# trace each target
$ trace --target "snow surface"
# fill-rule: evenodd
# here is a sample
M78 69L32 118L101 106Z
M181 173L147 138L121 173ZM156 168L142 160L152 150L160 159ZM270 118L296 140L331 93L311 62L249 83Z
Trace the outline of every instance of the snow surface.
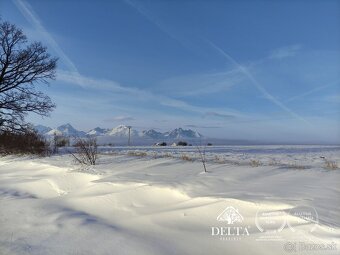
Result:
M0 254L178 254L295 254L284 249L287 242L300 242L322 244L334 244L340 250L340 208L340 169L328 169L324 163L331 160L340 166L339 147L325 146L233 146L206 148L208 174L204 172L195 148L155 148L149 147L123 148L114 148L102 147L98 165L91 167L77 166L69 155L59 155L46 158L19 157L9 156L0 158ZM237 240L221 240L216 236L212 236L211 226L228 226L215 219L230 205L243 215L243 222L234 225L248 226L250 234ZM259 211L280 211L284 213L278 217L291 223L293 230L286 225L281 232L273 234L276 240L268 240L269 236L258 229L255 219ZM290 209L303 206L314 207L318 214L318 220L316 224L289 214ZM302 252L299 254L339 254L339 250L323 250L319 251Z

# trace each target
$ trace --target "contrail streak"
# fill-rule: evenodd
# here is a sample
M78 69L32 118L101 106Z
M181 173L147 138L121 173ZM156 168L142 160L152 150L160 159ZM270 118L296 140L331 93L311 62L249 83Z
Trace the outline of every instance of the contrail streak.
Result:
M22 14L36 29L38 31L42 34L47 41L48 43L59 56L71 72L79 74L78 70L74 63L71 60L64 52L58 44L51 35L45 28L37 15L34 11L30 4L23 0L13 0L14 3Z
M229 61L241 71L252 83L267 99L292 116L304 122L310 124L306 120L294 112L270 94L254 77L246 68L241 65L229 55L224 51L209 40L206 40L212 47Z
M310 90L302 94L292 97L285 101L288 102L293 101L297 99L301 98L314 93L316 92L332 86L337 84L338 82L339 84L339 80L336 81L326 85L317 87Z
M214 49L218 51L219 53L225 57L245 75L252 83L265 97L267 99L289 114L295 118L300 120L306 123L308 123L306 120L294 112L270 94L253 76L246 68L242 66L238 63L229 55L220 48L215 45L215 44L208 40L203 38L203 40L207 41L210 46ZM123 0L128 4L134 8L140 13L153 23L161 30L170 36L177 41L183 44L182 40L179 40L175 35L171 33L166 29L164 27L160 22L149 14L145 9L138 5L136 5L134 1L130 0Z

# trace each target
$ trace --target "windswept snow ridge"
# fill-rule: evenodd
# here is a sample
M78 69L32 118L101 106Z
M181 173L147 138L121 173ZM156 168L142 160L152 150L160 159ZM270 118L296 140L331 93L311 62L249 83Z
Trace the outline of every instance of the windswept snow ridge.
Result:
M204 173L200 162L183 160L174 156L168 151L164 157L140 156L141 154L102 154L97 165L91 168L81 168L73 163L72 157L67 155L44 158L17 157L9 156L0 158L0 253L13 255L30 254L149 254L248 254L250 249L252 254L270 255L275 254L292 254L288 249L295 244L320 244L339 247L340 227L339 221L340 171L327 169L321 164L325 159L332 160L339 164L338 150L316 151L311 152L279 154L275 153L260 154L248 151L244 153L223 155L216 153L217 157L232 157L233 163L208 161L208 173ZM302 208L314 208L318 215L317 220L312 221L291 212L295 210L300 213ZM251 166L242 162L250 159L268 163ZM338 250L327 250L317 251L315 254L338 254ZM242 231L240 236L235 232L232 236L220 235L221 231L225 233L232 231ZM270 234L262 232L270 226L279 230ZM283 165L269 163L274 158L283 162ZM270 221L264 221L258 215L271 216ZM298 164L311 166L306 169L299 169ZM278 222L278 225L265 225L267 222ZM214 155L209 153L209 158L213 159ZM180 149L181 153L190 153Z

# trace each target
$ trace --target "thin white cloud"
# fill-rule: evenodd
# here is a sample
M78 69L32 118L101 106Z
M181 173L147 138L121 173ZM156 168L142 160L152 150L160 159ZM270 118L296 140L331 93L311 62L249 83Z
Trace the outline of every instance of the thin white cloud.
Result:
M44 27L38 16L30 5L24 0L13 0L17 7L24 16L45 39L48 43L56 52L69 69L68 71L58 70L58 80L64 81L84 88L97 89L133 96L141 100L151 100L156 101L161 105L179 109L183 111L196 113L203 115L207 112L218 112L222 115L244 118L248 117L232 109L224 109L209 108L191 105L184 101L171 98L167 96L156 94L151 92L138 89L139 88L124 87L115 81L103 79L97 79L84 76L80 74L76 66L68 56L64 52L48 31ZM152 22L164 32L180 43L187 47L183 40L180 40L165 26L155 18L144 8L130 0L123 0L128 4L134 8ZM277 105L293 114L295 114L275 99L258 84L257 85L258 89L262 91L271 101L275 101ZM242 72L247 74L246 76L252 79L254 84L258 82L242 67L233 61Z
M131 87L124 87L117 82L105 79L97 79L61 70L58 70L58 80L88 89L92 89L112 92L118 94L125 95L129 97L133 97L137 100L154 101L161 105L181 110L185 112L193 112L201 115L209 111L213 111L220 112L223 114L232 115L236 117L246 117L239 112L232 109L225 109L227 108L219 109L196 106L190 104L184 101L176 99L166 96L158 94L152 92Z
M189 125L183 125L186 127L191 128L195 128L210 129L218 129L223 127L219 126L205 126L197 125L187 124Z
M239 70L249 79L252 83L265 97L267 99L292 116L306 123L308 123L306 120L294 112L274 97L255 79L248 69L242 66L238 63L230 56L225 52L210 41L200 37L200 38L209 43L208 44L220 54L225 57ZM134 1L132 0L123 0L128 4L136 10L150 21L154 23L158 28L186 47L186 43L184 43L183 39L180 39L171 32L169 30L166 26L157 19L146 9ZM274 54L273 52L272 57L277 58L282 58L295 55L296 51L298 51L302 46L297 44L298 45L294 45L280 49Z
M105 90L118 93L121 92L131 92L131 93L135 91L135 89L130 89L122 86L118 83L114 81L105 79L96 79L79 74L81 73L76 73L58 69L57 74L58 80L85 88L96 89L101 90Z
M215 117L227 120L231 120L235 119L235 116L233 115L225 114L217 112L206 112L203 116L203 118L211 117Z
M282 58L292 57L296 55L299 50L300 50L302 46L299 44L294 44L296 45L292 45L280 48L273 51L271 53L269 57L271 59L284 59Z
M136 98L148 100L149 99L156 101L162 105L196 113L203 114L208 109L201 107L193 106L183 101L141 90L136 88L124 87L114 81L103 79L96 79L84 76L80 74L76 66L64 52L48 31L44 27L38 16L30 5L24 0L13 0L17 7L24 16L45 39L48 43L57 53L69 69L70 71L58 70L58 80L70 83L84 88L97 89L136 96ZM131 1L127 0L126 2L131 5L157 25L163 30L165 30L163 26L142 9L137 6ZM230 114L239 115L239 113L235 112L225 114ZM177 38L171 36L175 39Z
M75 73L79 73L77 68L73 62L71 60L65 53L54 39L50 33L46 30L38 16L34 11L30 4L24 0L13 0L14 3L22 14L27 20L27 21L31 23L38 32L44 37L47 42L59 56L70 71Z
M116 122L129 121L133 121L136 119L130 116L113 116L115 117L105 119L104 121L109 122Z
M240 70L251 82L263 95L265 98L292 116L306 123L308 123L306 120L299 115L294 112L278 100L267 91L254 77L250 72L248 69L241 65L229 55L227 53L217 46L212 42L208 40L207 41L218 53L224 57Z
M162 81L157 88L159 92L160 91L169 94L167 95L182 96L189 96L204 95L216 93L223 91L226 91L239 84L245 79L238 69L231 69L233 70L222 72L214 72L193 74L175 77L168 79Z
M306 92L299 95L297 95L293 97L292 97L285 101L288 102L293 101L298 99L303 98L309 95L322 90L335 85L339 84L339 80L334 82L333 82L329 84L317 87L310 90Z

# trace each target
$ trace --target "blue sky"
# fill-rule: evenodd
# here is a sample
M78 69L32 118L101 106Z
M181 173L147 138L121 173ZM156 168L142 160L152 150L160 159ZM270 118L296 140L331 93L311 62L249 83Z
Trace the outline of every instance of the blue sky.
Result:
M324 0L288 1L224 1L220 0L204 1L157 1L151 0L79 1L47 1L3 0L0 4L1 19L15 23L24 30L30 40L41 40L53 55L59 57L57 79L48 86L41 86L41 90L47 93L58 106L49 119L30 115L27 120L54 127L69 122L79 129L87 130L96 126L113 127L119 124L127 124L139 129L155 128L164 131L178 126L194 129L209 137L289 142L340 142L340 2Z

